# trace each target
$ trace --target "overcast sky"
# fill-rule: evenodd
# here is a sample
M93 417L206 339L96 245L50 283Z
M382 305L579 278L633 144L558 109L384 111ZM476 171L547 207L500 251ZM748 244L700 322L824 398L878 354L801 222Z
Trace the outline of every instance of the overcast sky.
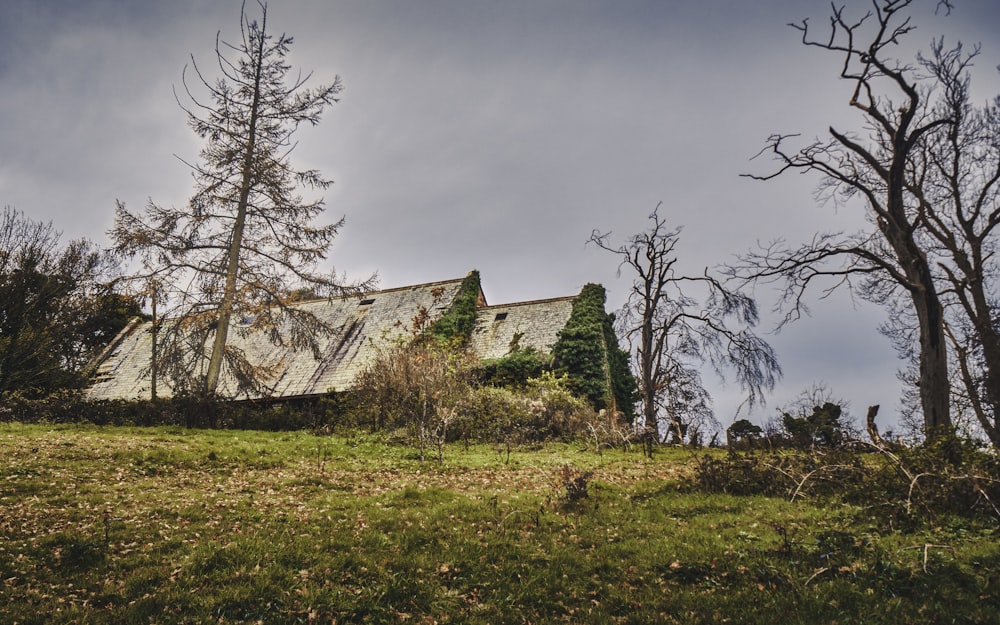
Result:
M318 169L336 182L325 195L330 222L346 215L346 226L331 252L332 265L356 279L377 271L383 288L454 278L479 268L487 298L495 304L576 294L586 282L601 282L609 289L609 311L623 304L629 276L616 277L616 258L586 243L592 230L611 231L615 242L643 229L658 201L670 223L685 226L679 251L686 273L698 273L777 236L798 243L820 230L852 231L863 224L859 210L816 205L814 177L792 176L761 184L739 176L770 171L767 160L750 160L773 132L822 135L831 123L842 129L860 128L847 104L851 86L837 79L838 58L803 46L787 23L808 17L822 26L830 9L827 0L271 0L270 29L295 36L290 62L323 84L340 75L346 89L318 127L301 129L295 164ZM195 161L200 145L171 94L191 56L210 70L216 31L234 41L238 36L240 0L173 0L169 2L4 0L0 4L0 203L52 223L68 238L86 237L105 245L117 198L136 211L148 200L182 207L192 192L190 172L177 157ZM897 359L878 329L882 311L842 296L812 302L813 315L770 337L786 372L779 388L752 417L760 423L814 383L824 383L860 417L868 404L882 404L880 423L891 427L898 407ZM982 100L1000 91L995 68L1000 62L1000 4L993 0L958 0L951 16L933 15L934 0L926 0L910 42L923 50L938 33L983 45L975 79ZM710 380L721 423L731 423L739 389ZM761 287L756 294L765 311L775 303L772 291ZM868 9L868 1L851 0L855 12Z

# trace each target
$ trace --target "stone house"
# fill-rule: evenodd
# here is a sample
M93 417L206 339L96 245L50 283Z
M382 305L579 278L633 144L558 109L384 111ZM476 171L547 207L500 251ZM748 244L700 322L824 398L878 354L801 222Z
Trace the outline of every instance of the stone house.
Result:
M515 348L532 348L543 353L550 353L570 315L575 297L568 297L490 306L480 286L477 271L463 278L375 291L351 297L305 301L294 305L307 309L335 330L330 336L321 339L318 359L311 350L297 350L275 345L263 334L239 331L241 320L234 321L229 343L243 351L249 361L278 363L276 376L267 383L271 390L267 397L274 399L306 398L349 389L354 379L367 365L381 347L393 341L406 340L411 322L420 314L432 323L454 307L459 296L472 280L478 292L474 323L467 347L480 359L500 358ZM95 372L92 384L86 392L89 399L149 399L151 394L152 323L136 321L125 328L94 364ZM235 380L224 372L219 385L220 395L237 399L260 399L245 391L238 393ZM157 380L157 394L161 397L171 396L171 390L166 380Z

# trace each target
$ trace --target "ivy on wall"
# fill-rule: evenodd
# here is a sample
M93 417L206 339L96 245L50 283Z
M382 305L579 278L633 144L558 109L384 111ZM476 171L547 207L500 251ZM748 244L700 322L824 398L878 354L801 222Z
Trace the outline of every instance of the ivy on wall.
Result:
M630 353L620 348L617 335L614 329L615 314L611 313L605 316L603 327L609 367L611 384L617 410L623 413L625 419L631 423L635 417L635 407L639 398L636 380L630 368Z
M620 348L614 328L614 315L605 312L606 292L601 284L586 284L574 301L569 320L560 333L550 358L532 349L519 349L513 345L510 353L503 358L482 362L479 372L481 382L502 386L518 386L550 369L567 374L571 392L589 401L595 409L614 409L624 414L630 422L634 417L634 406L637 396L635 380L630 370L628 353ZM429 334L437 340L459 345L467 345L474 330L481 293L480 274L474 269L464 280L451 306L430 327Z
M531 347L525 348L515 347L506 355L500 358L484 360L480 365L478 374L482 383L504 387L524 387L530 379L537 378L544 372L550 370L551 357Z
M574 301L570 317L562 331L553 349L554 369L568 374L570 387L573 392L589 400L596 409L615 409L623 413L629 421L634 417L634 404L636 396L636 384L628 364L628 354L620 349L613 327L614 316L605 312L606 293L603 285L590 283L584 286L579 295Z
M467 343L471 337L474 329L481 290L480 275L477 270L472 270L464 279L456 296L449 309L438 318L430 328L430 334L437 339L446 342L455 341L463 345Z

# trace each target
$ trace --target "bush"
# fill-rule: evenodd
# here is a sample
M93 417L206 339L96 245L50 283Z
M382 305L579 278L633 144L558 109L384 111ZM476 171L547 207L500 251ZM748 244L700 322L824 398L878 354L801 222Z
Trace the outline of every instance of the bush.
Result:
M702 489L736 495L759 495L795 498L807 497L838 501L861 506L881 524L894 529L911 529L952 516L965 518L1000 519L1000 460L993 454L983 450L977 442L951 438L927 446L863 452L847 447L830 450L765 452L732 452L723 457L705 455L697 461L694 481Z
M473 358L468 354L433 338L422 338L408 343L390 344L378 352L373 360L357 378L352 392L355 396L355 410L370 422L373 430L389 427L403 428L419 449L422 461L429 446L436 446L440 462L444 444L457 424L459 412L458 408L470 391L473 374Z
M754 495L777 496L795 498L807 496L833 496L842 492L850 483L863 479L866 469L862 462L862 456L851 451L843 450L837 452L813 453L793 451L762 453L730 453L721 458L709 455L701 457L696 464L696 481L700 487L711 492L720 492L736 495Z
M540 377L529 380L523 389L485 386L473 389L459 407L459 428L462 439L496 443L521 444L554 440L571 440L586 436L590 425L596 423L598 417L587 401L574 396L567 388L565 378L546 373Z
M515 349L502 358L490 359L482 362L478 369L477 376L481 384L508 387L524 387L530 379L541 376L543 372L549 369L551 362L551 358L530 347L523 349Z
M530 420L529 405L523 394L513 389L502 387L483 386L472 390L459 407L459 419L456 430L456 437L466 441L520 444L531 438L525 427Z
M62 391L41 397L30 397L18 392L6 393L0 398L0 421L28 423L90 423L101 426L182 426L192 428L237 429L280 431L323 428L336 421L341 402L332 395L317 399L312 398L285 402L234 402L185 397L150 400L107 400L89 401L79 392Z
M788 413L782 414L782 424L793 446L804 448L819 446L834 447L843 444L847 439L847 434L841 421L842 409L840 405L830 402L825 402L820 406L814 406L810 415L794 416Z
M763 433L763 429L755 424L746 419L739 419L732 424L726 431L727 437L727 444L732 448L752 448Z

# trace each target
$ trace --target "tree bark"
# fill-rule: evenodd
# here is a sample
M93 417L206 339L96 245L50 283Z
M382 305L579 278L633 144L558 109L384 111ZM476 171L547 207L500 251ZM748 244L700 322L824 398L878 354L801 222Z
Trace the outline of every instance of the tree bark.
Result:
M250 114L247 143L242 166L242 177L237 212L227 256L226 280L222 300L219 307L212 350L205 385L205 395L210 397L216 394L225 353L230 323L234 306L244 231L248 209L249 198L253 183L253 167L256 154L256 138L260 101L261 79L263 69L265 37L260 36L255 59L254 91ZM266 23L261 27L261 33L266 32Z

